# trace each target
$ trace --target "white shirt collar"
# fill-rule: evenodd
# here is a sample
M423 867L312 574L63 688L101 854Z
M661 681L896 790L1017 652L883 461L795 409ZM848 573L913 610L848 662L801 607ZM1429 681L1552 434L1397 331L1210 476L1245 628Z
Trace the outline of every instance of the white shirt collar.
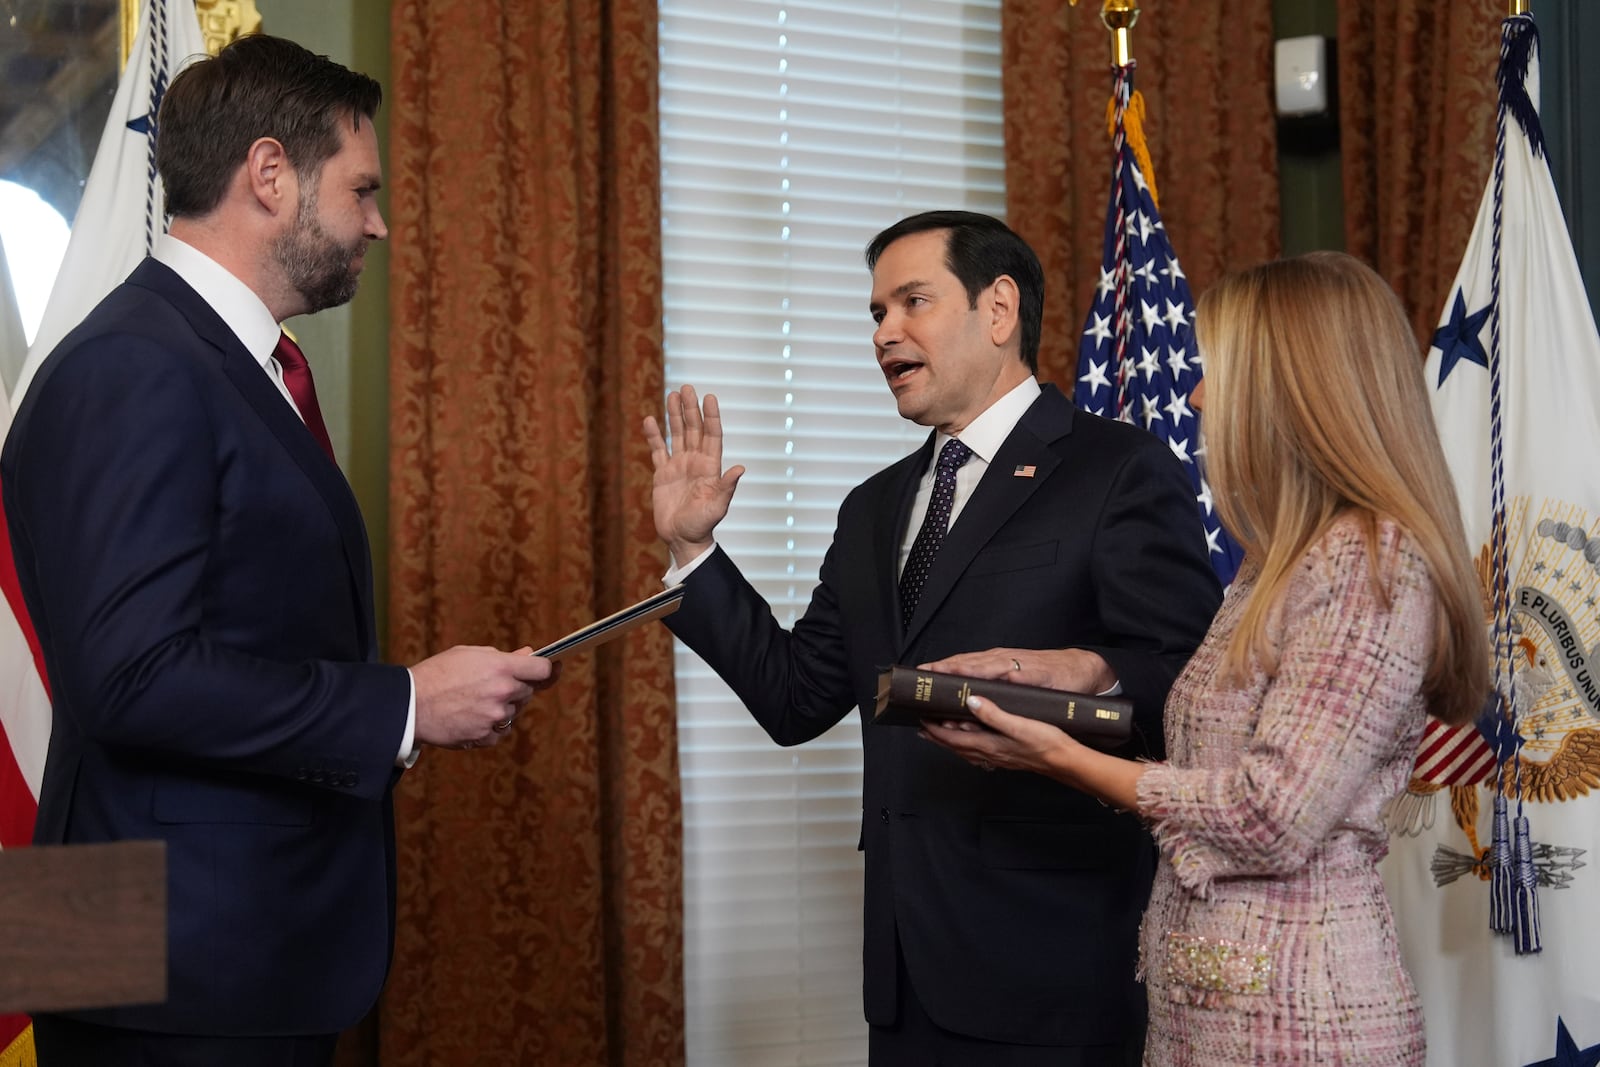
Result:
M1025 413L1041 393L1041 386L1034 377L1029 376L979 415L957 436L985 464L989 463ZM940 431L935 442L934 456L938 454L948 436Z
M243 282L205 254L169 234L158 237L152 256L171 269L213 309L255 359L265 368L278 343L280 328L263 301Z

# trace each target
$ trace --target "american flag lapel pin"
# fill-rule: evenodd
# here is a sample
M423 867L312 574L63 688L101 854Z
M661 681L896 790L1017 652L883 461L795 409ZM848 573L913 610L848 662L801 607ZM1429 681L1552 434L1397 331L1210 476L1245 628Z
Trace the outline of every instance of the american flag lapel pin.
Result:
M1017 465L1013 472L1013 477L1024 478L1034 478L1037 469L1035 465Z

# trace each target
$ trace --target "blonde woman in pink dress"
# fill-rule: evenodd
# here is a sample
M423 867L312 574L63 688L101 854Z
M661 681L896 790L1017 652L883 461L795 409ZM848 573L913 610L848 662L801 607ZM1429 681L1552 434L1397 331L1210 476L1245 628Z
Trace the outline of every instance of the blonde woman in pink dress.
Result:
M973 710L985 725L928 724L926 735L980 766L1042 773L1144 817L1163 856L1140 938L1150 1017L1144 1061L1153 1067L1247 1064L1422 1064L1425 1040L1418 998L1401 960L1376 864L1387 849L1379 808L1405 786L1426 713L1450 723L1470 722L1484 705L1491 671L1479 587L1467 552L1453 487L1430 414L1422 362L1400 303L1378 275L1348 255L1320 253L1265 265L1224 278L1200 301L1195 328L1207 371L1204 390L1208 475L1222 519L1246 549L1246 559L1203 643L1171 691L1166 710L1166 761L1136 762L1084 747L1056 729L974 700ZM975 676L1011 676L1024 659L1062 654L998 648L942 661L935 666Z

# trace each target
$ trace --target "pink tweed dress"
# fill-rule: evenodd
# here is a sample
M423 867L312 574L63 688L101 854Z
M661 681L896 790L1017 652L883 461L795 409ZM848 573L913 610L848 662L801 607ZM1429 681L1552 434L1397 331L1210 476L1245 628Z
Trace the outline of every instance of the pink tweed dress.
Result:
M1222 657L1252 589L1253 573L1242 574L1230 589L1210 631L1171 691L1166 714L1168 763L1153 764L1141 778L1137 796L1163 854L1141 933L1141 966L1149 992L1150 1025L1144 1063L1151 1066L1422 1064L1425 1038L1419 999L1400 959L1389 906L1375 865L1388 849L1379 807L1406 784L1425 714L1421 690L1436 600L1423 560L1394 524L1379 524L1379 572L1390 606L1374 595L1368 551L1355 519L1339 519L1302 559L1271 629L1282 656L1271 680L1258 670L1241 686L1219 679Z

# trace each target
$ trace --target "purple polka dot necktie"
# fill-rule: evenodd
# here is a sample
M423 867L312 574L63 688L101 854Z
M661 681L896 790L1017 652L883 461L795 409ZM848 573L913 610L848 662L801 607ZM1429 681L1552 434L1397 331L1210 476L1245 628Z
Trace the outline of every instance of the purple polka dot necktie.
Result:
M933 561L945 537L953 505L957 470L973 455L972 450L957 439L951 437L943 447L937 462L933 488L927 511L910 551L900 577L899 590L903 626L908 627Z

